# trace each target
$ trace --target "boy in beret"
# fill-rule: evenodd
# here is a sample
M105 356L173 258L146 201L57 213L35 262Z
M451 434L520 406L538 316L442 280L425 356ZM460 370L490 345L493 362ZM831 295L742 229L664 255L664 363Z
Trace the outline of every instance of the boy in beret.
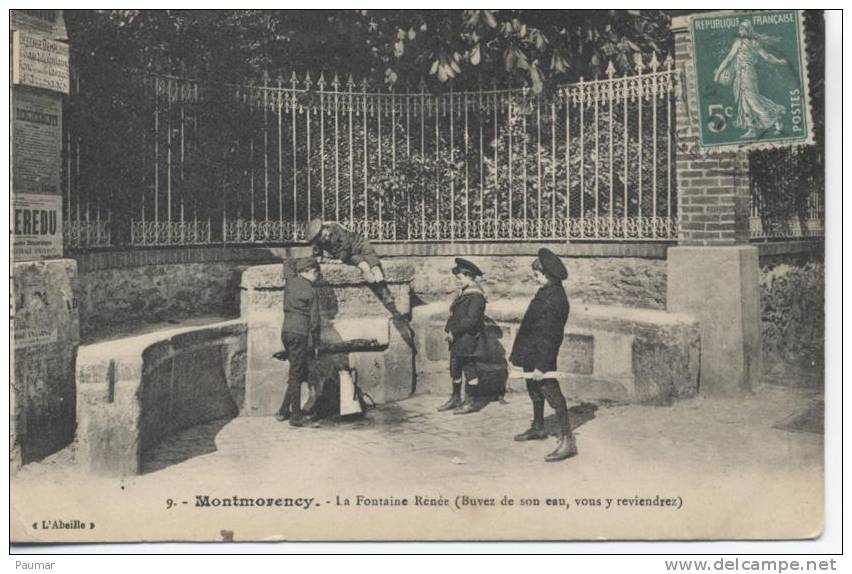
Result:
M289 375L285 395L276 417L279 421L289 420L291 426L298 427L304 426L307 420L301 409L301 384L307 382L310 361L316 357L316 350L320 340L320 323L319 300L314 284L319 275L319 265L313 257L296 259L294 263L285 262L284 317L281 336L290 364Z
M483 406L478 393L479 378L477 368L477 359L484 355L482 335L484 324L486 297L478 282L483 273L475 264L462 258L456 258L452 272L460 286L460 291L450 306L450 316L445 327L446 337L450 351L450 373L452 380L452 394L449 400L438 408L438 411L455 410L455 414L466 414L478 411ZM466 381L465 400L461 399L462 384Z
M569 313L569 302L562 283L567 277L567 271L560 259L548 249L542 248L531 266L536 282L541 286L526 310L515 339L509 361L531 375L526 381L527 389L533 405L533 420L530 428L514 437L516 441L542 440L548 437L544 427L544 405L545 399L556 412L560 427L558 447L544 458L548 463L566 459L577 454L576 442L571 429L566 401L557 380L552 378L544 378L544 373L556 370L557 357L564 335L564 329Z

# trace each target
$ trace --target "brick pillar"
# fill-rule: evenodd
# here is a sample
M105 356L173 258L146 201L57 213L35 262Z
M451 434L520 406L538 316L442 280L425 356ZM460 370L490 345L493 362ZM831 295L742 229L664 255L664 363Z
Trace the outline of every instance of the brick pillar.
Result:
M678 246L668 249L667 306L669 310L690 312L701 320L702 327L702 355L700 379L700 393L729 395L749 391L760 375L760 323L758 250L749 244L749 168L747 151L703 151L699 146L698 132L697 93L689 15L672 19L672 29L675 39L675 60L682 84L678 92L676 124L677 143L676 154L679 231Z
M723 151L702 152L699 146L698 132L697 95L692 41L689 29L689 17L681 16L673 19L672 28L675 38L675 59L681 82L676 110L677 155L676 161L679 219L680 224L679 245L716 245L749 244L749 177L748 154L744 151Z

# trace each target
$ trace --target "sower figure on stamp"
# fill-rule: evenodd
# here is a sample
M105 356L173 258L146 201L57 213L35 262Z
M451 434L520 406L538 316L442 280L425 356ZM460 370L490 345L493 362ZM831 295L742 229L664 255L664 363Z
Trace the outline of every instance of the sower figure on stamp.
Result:
M371 289L391 313L395 327L406 342L412 349L416 349L414 341L414 333L408 321L398 310L395 300L386 282L380 260L373 246L360 234L352 232L335 222L324 222L318 218L311 221L306 230L306 239L312 243L314 256L322 261L327 255L344 263L358 267Z
M741 20L738 29L738 37L734 41L728 54L714 71L714 80L719 83L726 84L732 83L734 98L737 104L737 115L735 121L735 127L747 130L739 137L748 138L760 136L767 130L774 128L775 134L781 134L785 108L759 92L759 87L757 62L759 58L770 64L781 65L789 65L786 59L775 56L766 51L765 45L779 39L755 32L751 20Z
M289 260L285 265L284 318L281 336L290 364L288 381L283 401L276 415L276 419L280 421L289 420L291 426L299 427L306 425L306 418L301 409L301 384L308 381L308 376L310 361L316 358L317 350L320 340L320 319L319 300L314 284L318 278L319 266L315 259L311 257L295 260L294 273L288 268Z
M456 258L452 272L461 287L460 291L450 306L450 316L445 326L446 336L450 351L450 373L452 380L452 394L449 400L438 408L439 412L455 409L454 414L467 414L480 410L486 402L479 391L479 376L476 361L484 356L482 333L484 324L486 297L477 280L482 274L481 270L473 263L462 258ZM462 384L465 383L465 401L461 399Z
M542 248L532 266L535 279L541 286L529 305L520 325L509 361L533 376L525 380L533 407L532 427L515 437L515 441L542 440L548 437L544 427L544 405L545 399L556 412L560 427L560 436L557 448L544 458L549 462L560 461L575 455L577 451L576 443L570 425L567 404L556 379L544 377L544 373L556 370L557 358L564 335L564 330L569 314L569 303L562 282L567 276L567 271L560 259L548 249Z

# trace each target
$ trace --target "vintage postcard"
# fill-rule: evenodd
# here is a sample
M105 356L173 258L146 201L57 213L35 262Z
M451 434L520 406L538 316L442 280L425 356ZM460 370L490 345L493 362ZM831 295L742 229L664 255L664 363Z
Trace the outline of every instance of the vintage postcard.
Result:
M825 21L822 11L568 10L20 10L10 10L11 267L10 514L12 543L224 541L794 540L819 537L824 527L825 281Z

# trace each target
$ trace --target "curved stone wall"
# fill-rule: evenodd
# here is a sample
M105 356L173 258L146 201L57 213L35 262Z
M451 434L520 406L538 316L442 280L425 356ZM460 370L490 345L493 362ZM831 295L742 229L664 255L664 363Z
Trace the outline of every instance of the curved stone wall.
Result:
M240 281L243 270L264 263L277 263L283 257L309 254L306 247L283 248L209 247L201 248L148 249L81 254L78 258L80 329L82 342L97 341L146 326L202 316L235 317L239 315ZM438 253L417 254L422 244L409 245L376 245L385 262L410 264L413 269L412 296L423 302L441 301L452 295L456 287L450 271L454 262L453 249L478 263L485 272L484 286L493 297L523 297L536 290L529 269L536 246L516 245L517 249L491 253L501 244L465 245L424 245L438 249ZM642 253L641 245L587 245L583 256L564 255L570 274L568 282L569 295L594 303L665 309L666 265L664 251L644 249L650 256L622 256L633 248ZM615 255L603 249L598 253L595 248L613 247ZM551 245L561 253L567 247ZM408 250L415 254L398 255Z
M126 475L141 473L141 454L172 433L209 421L237 416L245 391L246 359L246 325L238 320L204 327L163 331L80 347L77 362L77 451L80 462L95 474Z

